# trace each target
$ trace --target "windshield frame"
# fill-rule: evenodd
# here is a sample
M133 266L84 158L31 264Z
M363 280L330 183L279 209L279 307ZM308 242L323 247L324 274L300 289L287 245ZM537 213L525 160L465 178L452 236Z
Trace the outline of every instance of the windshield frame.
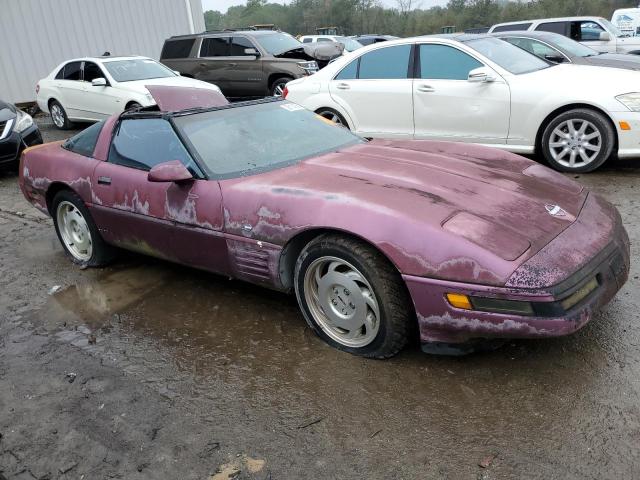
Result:
M150 58L146 58L124 58L111 60L107 61L102 61L101 63L106 71L114 82L119 83L124 83L149 80L161 78L169 78L173 77L178 76L174 71L161 63L154 60ZM158 66L167 71L168 75L134 79L126 80L119 80L108 67L112 64L122 63L120 62L151 62Z
M519 47L499 38L491 36L482 36L484 37L475 38L463 41L462 43L474 52L482 56L482 57L506 72L513 75L522 75L539 71L556 66L556 65L541 59L535 55ZM505 49L511 49L515 54L528 59L526 60L531 60L532 68L530 69L514 71L509 68L490 56L475 47L476 43L491 41L500 42L505 45ZM537 64L537 66L532 65Z
M232 103L222 106L207 108L196 108L172 113L168 116L171 124L187 150L205 175L207 180L216 180L237 179L277 170L300 163L304 161L359 144L365 144L366 140L355 134L348 132L353 136L353 141L344 143L338 147L333 147L307 155L280 162L274 163L268 165L225 173L214 172L204 160L198 150L182 127L176 119L210 112L240 108L272 103L279 103L297 105L280 98L274 98L268 97L263 99ZM344 128L338 126L328 128ZM131 114L135 116L136 112Z

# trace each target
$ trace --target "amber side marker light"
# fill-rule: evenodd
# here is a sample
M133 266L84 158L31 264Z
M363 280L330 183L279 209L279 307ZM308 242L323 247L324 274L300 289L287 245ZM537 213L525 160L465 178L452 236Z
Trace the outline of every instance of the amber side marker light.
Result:
M453 307L468 310L472 310L472 306L469 298L467 295L454 293L446 293L446 297L448 301Z
M622 130L631 130L631 128L629 124L625 121L621 121L620 120L619 125Z

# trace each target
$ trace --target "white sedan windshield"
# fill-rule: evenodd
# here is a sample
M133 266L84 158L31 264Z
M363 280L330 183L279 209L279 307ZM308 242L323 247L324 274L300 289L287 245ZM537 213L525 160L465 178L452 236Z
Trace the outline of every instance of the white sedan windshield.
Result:
M150 59L130 59L123 60L104 62L104 66L116 82L124 82L176 76L174 72L166 67Z

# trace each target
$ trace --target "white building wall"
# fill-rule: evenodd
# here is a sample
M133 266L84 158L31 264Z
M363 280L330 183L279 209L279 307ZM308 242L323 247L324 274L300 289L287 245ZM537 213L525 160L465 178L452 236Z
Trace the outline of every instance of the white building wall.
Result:
M201 0L0 0L0 99L15 103L35 101L35 87L38 80L46 76L61 62L76 57L101 55L105 50L115 54L136 54L158 59L165 39L173 35L201 32L205 28Z

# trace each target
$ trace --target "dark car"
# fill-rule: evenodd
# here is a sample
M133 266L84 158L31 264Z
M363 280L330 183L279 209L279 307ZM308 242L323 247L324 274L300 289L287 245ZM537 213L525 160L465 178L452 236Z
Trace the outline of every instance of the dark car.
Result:
M629 240L616 207L572 180L530 160L484 146L397 139L367 141L295 104L277 97L229 104L218 92L149 85L159 111L128 111L88 128L63 144L52 143L29 150L22 157L20 184L27 201L50 216L69 259L82 266L102 266L120 247L295 294L308 325L327 343L342 350L367 357L386 358L400 351L416 332L428 353L464 353L485 339L553 337L578 331L624 285L629 271Z
M31 116L21 110L17 109L14 105L6 103L0 100L0 166L16 164L20 154L27 147L42 143L42 138L40 133Z
M243 30L235 31L227 30L173 37L166 40L161 55L160 61L172 69L178 71L183 75L216 84L227 97L256 97L268 95L281 95L285 84L291 80L315 73L319 69L318 62L326 64L330 60L341 55L343 51L337 46L327 45L305 46L289 34L276 31Z
M389 35L367 34L365 35L359 35L351 37L360 43L365 46L381 42L398 39L399 37Z
M640 70L640 56L629 54L605 53L599 52L562 35L550 32L518 31L496 33L492 35L519 47L543 59L553 63L572 63L586 65L609 67L636 70Z

